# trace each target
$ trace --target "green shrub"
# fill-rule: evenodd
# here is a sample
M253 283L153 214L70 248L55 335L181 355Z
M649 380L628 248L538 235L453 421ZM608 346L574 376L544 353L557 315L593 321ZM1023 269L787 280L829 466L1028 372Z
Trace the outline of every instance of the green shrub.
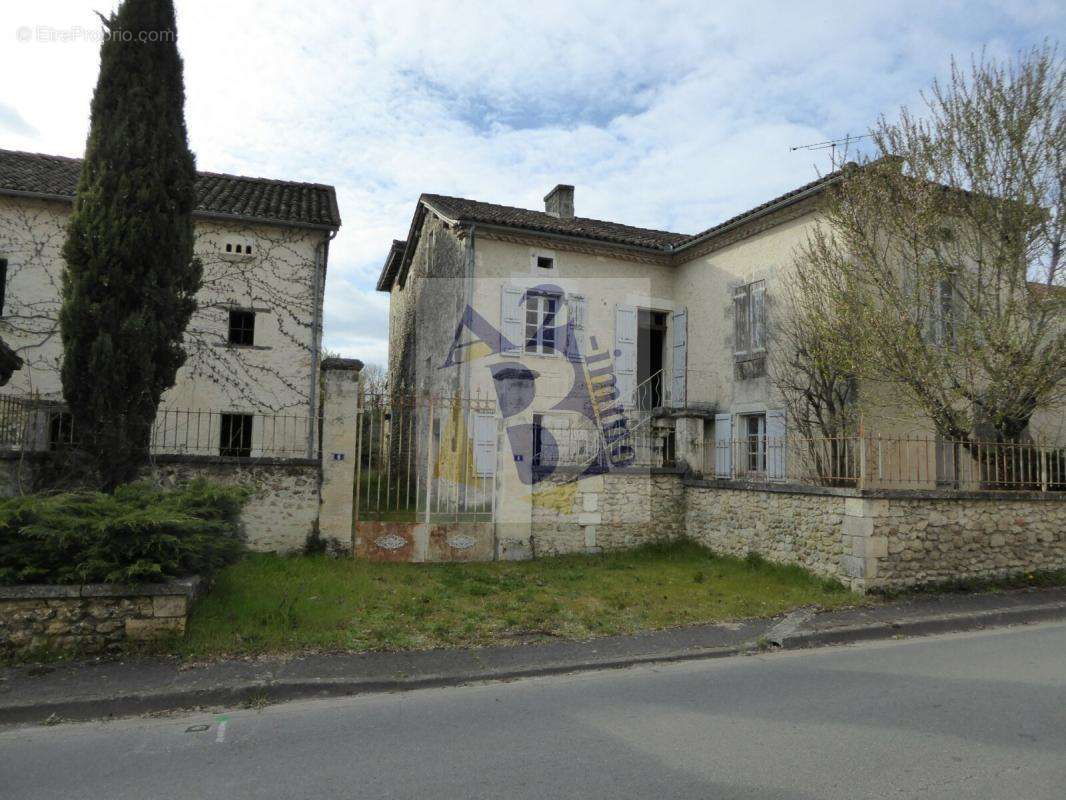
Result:
M204 576L237 559L243 550L238 516L251 491L242 487L216 486L201 480L173 490L163 490L147 484L132 484L119 487L112 495L86 491L22 496L0 501L0 584L31 583L71 583L156 581L199 574Z

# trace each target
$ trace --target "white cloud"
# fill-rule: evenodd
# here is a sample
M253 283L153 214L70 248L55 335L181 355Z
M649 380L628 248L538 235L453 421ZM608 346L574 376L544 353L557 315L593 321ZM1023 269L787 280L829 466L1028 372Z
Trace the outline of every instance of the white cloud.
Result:
M334 183L345 224L331 248L326 314L326 347L369 361L384 361L387 301L372 288L392 238L404 238L418 193L435 191L536 208L546 190L561 180L576 184L578 214L693 233L811 179L828 165L823 153L789 152L789 146L863 132L880 114L918 101L918 91L946 69L950 54L1010 54L1064 28L1066 11L1055 2L938 4L919 2L721 4L701 2L394 3L178 0L179 42L186 65L187 115L191 141L202 169ZM15 41L19 26L98 29L92 6L106 12L116 3L6 1L0 9L0 68L10 78L0 85L0 146L74 154L83 147L99 49L93 42Z

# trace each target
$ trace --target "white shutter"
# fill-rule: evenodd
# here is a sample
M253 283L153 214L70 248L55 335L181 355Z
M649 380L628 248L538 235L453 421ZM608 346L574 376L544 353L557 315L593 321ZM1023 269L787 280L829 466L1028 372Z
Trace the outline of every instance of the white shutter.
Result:
M687 310L683 308L672 313L671 325L672 329L672 360L670 406L677 408L686 407L687 376Z
M716 414L714 430L715 448L715 475L720 478L732 478L732 419L730 414Z
M637 311L635 307L618 305L616 309L615 324L615 348L616 352L614 365L616 380L616 388L623 406L632 408L636 386L637 354Z
M786 412L782 410L766 411L766 419L765 428L766 442L767 476L769 480L784 480L786 476Z
M504 338L510 342L510 348L505 344L501 344L502 352L514 354L524 351L524 308L522 301L524 290L516 287L504 286L502 290L501 303L501 332Z
M573 337L571 342L567 342L567 354L571 361L580 361L586 356L587 324L588 309L587 304L587 298L583 295L572 293L567 296L566 300L568 311L568 323L567 330L569 335Z
M491 476L495 474L497 457L497 427L495 415L491 413L479 413L475 412L473 421L474 445L474 458L475 474L479 477Z

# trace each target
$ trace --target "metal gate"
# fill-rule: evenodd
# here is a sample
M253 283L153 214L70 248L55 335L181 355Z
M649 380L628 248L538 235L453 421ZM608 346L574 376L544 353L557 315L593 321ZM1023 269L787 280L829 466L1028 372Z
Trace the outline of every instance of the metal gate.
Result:
M397 394L363 394L358 411L355 511L357 521L400 522L490 522L494 519L498 429L500 425L494 400L480 397L468 398Z

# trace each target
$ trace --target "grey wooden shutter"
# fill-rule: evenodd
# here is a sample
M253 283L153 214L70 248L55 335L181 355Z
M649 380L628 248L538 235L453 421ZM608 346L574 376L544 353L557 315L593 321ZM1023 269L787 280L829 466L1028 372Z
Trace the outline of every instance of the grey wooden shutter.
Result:
M474 456L475 474L479 477L491 476L495 474L496 468L496 462L497 428L495 414L489 413L475 412L473 429L474 435Z
M676 408L682 408L686 406L687 379L687 310L683 308L673 312L671 321L672 333L672 361L670 405Z
M766 320L765 303L766 286L764 281L760 281L751 285L750 307L751 311L750 329L751 349L753 353L762 352L765 348L765 324Z
M572 293L567 296L566 300L569 316L568 333L573 339L567 343L567 354L571 361L580 361L586 356L587 324L588 311L587 306L587 298L580 294Z
M733 294L734 312L734 354L739 357L747 355L749 351L750 333L750 285L736 287Z
M524 308L522 301L524 291L520 288L508 286L503 286L501 297L501 334L511 345L502 344L503 352L512 354L521 353L524 349Z
M714 431L715 447L715 475L720 478L732 478L732 420L730 414L716 414Z
M766 419L765 428L766 442L767 476L769 480L784 480L786 476L786 412L782 410L772 410L766 412Z
M636 385L637 308L630 306L618 306L616 308L615 325L615 347L616 353L614 365L617 391L624 406L632 407Z

